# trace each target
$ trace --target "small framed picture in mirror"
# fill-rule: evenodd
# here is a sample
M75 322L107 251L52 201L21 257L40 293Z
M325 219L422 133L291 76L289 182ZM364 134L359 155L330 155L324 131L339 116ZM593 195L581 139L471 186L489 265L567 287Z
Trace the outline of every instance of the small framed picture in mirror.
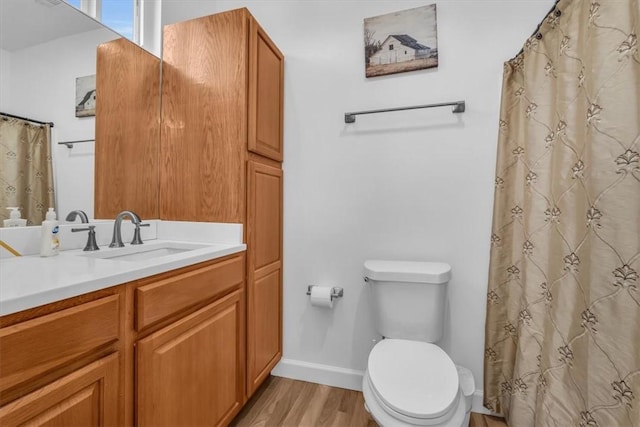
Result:
M92 75L86 76L76 78L76 99L75 116L78 117L95 116L96 100L96 74Z

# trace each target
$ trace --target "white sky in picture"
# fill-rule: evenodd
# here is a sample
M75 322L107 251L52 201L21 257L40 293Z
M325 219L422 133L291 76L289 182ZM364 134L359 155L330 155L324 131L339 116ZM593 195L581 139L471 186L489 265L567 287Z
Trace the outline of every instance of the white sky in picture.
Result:
M391 34L405 34L410 36L417 40L418 42L431 48L437 48L436 17L436 4L430 5L387 14L364 19L364 28L374 33L373 38L382 42Z

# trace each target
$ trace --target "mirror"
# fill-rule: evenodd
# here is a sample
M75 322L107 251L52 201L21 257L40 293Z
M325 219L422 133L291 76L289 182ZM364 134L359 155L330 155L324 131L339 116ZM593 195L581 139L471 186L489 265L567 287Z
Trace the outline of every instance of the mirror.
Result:
M139 141L122 140L123 136L130 135L139 138L159 138L159 88L160 60L148 52L64 2L57 0L0 0L0 112L44 122L52 122L51 140L56 211L61 222L71 210L83 209L90 218L94 218L94 169L96 138L96 117L91 115L76 117L77 78L96 75L96 52L98 46L115 40L127 50L136 50L136 57L142 56L157 65L154 78L150 79L148 75L127 74L131 80L124 85L130 91L132 87L147 85L153 80L153 90L157 91L152 122L157 124L158 129L151 129L145 122L146 135L140 135L139 124L128 120L118 121L111 111L107 124L120 123L119 130L124 126L135 127L134 131L120 133L118 144L135 144ZM95 101L99 105L101 97L112 105L113 92L98 92ZM116 101L122 105L134 97L135 93ZM10 218L3 205L0 219ZM131 56L119 55L116 60L120 61ZM69 141L89 141L64 145ZM87 91L79 86L78 93ZM32 225L40 225L33 220Z

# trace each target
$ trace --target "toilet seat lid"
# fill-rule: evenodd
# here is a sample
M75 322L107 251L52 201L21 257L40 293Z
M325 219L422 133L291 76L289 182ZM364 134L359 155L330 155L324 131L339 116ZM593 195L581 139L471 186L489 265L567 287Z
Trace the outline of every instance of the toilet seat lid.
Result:
M409 417L418 418L437 418L447 413L457 401L459 386L457 370L453 362L445 352L436 345L424 342L394 339L384 339L373 348L368 358L368 374L373 391L391 409Z

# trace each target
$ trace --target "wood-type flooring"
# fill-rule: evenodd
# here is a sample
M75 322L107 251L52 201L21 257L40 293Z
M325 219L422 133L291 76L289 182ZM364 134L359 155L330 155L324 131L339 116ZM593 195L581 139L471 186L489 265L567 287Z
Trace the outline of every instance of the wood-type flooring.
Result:
M283 378L270 376L249 401L230 425L236 427L323 427L378 427L375 422L364 408L364 400L361 392ZM469 427L508 427L503 419L476 413L472 413Z

